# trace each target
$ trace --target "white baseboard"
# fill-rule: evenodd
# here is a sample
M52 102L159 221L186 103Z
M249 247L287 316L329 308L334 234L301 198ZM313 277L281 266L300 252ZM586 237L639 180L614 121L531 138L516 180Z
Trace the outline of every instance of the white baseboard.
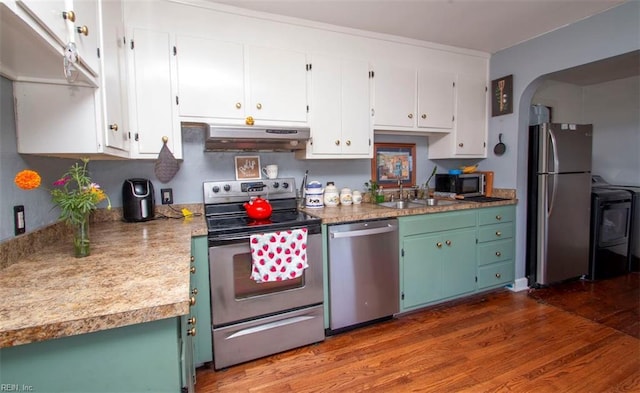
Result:
M527 278L522 277L524 278L519 278L515 280L513 284L507 286L508 289L514 292L518 292L529 289L528 288L528 282Z

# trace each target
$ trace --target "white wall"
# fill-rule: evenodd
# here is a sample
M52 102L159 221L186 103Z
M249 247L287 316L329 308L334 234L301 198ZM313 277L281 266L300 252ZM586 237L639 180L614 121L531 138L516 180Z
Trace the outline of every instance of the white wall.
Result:
M552 108L552 122L557 123L569 123L582 124L586 122L582 120L583 116L583 90L581 86L549 80L545 80L540 86L531 100L531 105L540 104Z
M516 188L519 201L517 208L516 252L516 277L521 279L525 275L526 226L527 136L529 116L529 109L533 95L544 79L544 75L640 49L640 1L630 1L620 6L494 54L490 63L490 75L492 80L512 74L514 79L513 94L515 113L491 118L489 122L489 141L497 141L498 132L504 134L503 141L508 145L508 151L503 156L497 157L491 154L483 163L483 169L495 171L495 187Z
M603 176L605 180L613 184L633 185L640 186L640 77L636 76L600 84L584 87L584 118L586 123L592 123L594 127L593 152L592 173Z

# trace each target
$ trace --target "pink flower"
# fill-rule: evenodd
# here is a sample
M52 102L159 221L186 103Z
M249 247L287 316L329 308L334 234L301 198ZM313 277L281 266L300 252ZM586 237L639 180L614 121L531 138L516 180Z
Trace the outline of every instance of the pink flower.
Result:
M53 183L54 186L63 186L71 180L71 178L67 176L68 177L65 177L61 178Z

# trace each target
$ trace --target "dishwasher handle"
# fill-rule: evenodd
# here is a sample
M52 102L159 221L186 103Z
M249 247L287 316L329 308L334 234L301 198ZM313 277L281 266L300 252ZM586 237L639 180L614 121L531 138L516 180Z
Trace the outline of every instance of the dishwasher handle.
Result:
M386 226L382 227L366 229L361 229L349 231L341 232L330 232L330 238L341 238L356 237L393 232L397 230L397 225L387 224Z

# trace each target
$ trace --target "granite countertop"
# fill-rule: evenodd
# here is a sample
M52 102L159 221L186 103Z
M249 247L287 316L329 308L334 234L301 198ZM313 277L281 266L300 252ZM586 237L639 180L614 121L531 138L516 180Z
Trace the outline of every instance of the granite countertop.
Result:
M363 203L355 205L315 208L304 208L303 211L312 216L322 219L322 224L336 224L354 221L376 219L443 212L481 208L517 204L517 199L515 199L515 191L511 192L506 191L496 196L510 199L501 201L487 202L474 202L459 200L452 204L439 206L428 206L413 208L398 209L379 205L371 203Z
M191 237L207 234L205 220L201 217L183 219L165 219L136 223L114 221L91 223L91 256L76 259L72 254L72 244L70 238L62 236L28 255L23 256L0 270L0 348L157 320L189 314Z

